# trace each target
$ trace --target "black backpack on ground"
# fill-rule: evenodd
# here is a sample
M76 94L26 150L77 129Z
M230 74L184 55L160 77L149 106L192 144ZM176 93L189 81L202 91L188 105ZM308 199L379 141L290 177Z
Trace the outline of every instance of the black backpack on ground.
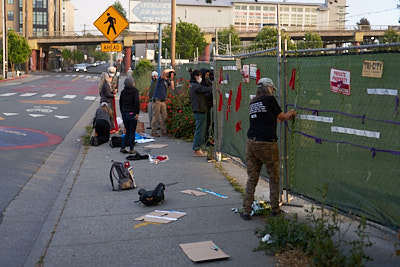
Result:
M114 148L115 147L121 147L122 143L122 137L120 136L112 136L110 140L110 147Z
M133 172L129 164L129 161L127 165L125 163L112 161L112 165L110 171L110 178L113 191L117 191L122 190L135 188L136 186L133 174ZM114 179L118 185L117 189L114 185ZM129 166L127 167L124 166Z
M135 202L141 202L145 205L150 206L159 204L160 202L164 200L164 194L165 186L163 183L159 183L154 190L151 190L147 191L144 189L140 189L138 193L139 195L139 200Z

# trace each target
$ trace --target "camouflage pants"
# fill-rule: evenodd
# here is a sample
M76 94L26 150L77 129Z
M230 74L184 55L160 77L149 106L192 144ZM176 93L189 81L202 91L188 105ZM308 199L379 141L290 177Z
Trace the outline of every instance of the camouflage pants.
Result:
M251 206L254 200L254 194L259 178L261 169L263 164L266 166L269 178L270 198L271 208L273 212L279 211L279 150L277 142L265 142L261 141L247 140L246 151L246 158L248 178L245 191L243 203L243 213L250 214L252 210Z

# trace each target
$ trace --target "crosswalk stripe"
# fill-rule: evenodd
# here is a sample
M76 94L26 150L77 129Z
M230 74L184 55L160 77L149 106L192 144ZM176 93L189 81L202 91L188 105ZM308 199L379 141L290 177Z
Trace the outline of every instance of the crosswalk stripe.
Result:
M66 95L62 98L71 99L73 99L77 96L75 95Z
M46 95L42 95L42 97L46 98L50 98L56 96L56 94L44 94Z
M16 94L18 93L3 93L5 94L0 94L0 96L11 96Z
M37 117L42 117L46 115L41 114L29 114L29 116L36 118Z
M85 99L83 100L88 100L92 101L96 99L96 96L87 96L83 98Z
M27 97L36 95L38 93L26 93L19 96L23 97Z

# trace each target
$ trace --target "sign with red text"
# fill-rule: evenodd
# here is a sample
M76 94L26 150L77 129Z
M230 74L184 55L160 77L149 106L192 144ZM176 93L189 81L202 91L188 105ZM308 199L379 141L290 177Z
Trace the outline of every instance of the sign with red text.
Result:
M331 91L337 93L343 94L345 95L349 95L351 94L350 87L350 71L341 70L337 69L331 68L330 77L330 83Z

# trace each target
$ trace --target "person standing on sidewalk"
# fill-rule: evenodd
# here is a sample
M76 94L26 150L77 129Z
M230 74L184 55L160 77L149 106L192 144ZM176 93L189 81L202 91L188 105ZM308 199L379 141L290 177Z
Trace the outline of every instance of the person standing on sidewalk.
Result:
M151 129L153 113L152 110L152 105L154 92L157 84L158 76L158 72L154 71L151 74L151 82L148 93L149 99L148 107L149 125L148 129Z
M124 138L123 136L120 152L124 154L128 153L125 148L128 144L130 148L129 154L134 154L137 152L134 150L135 142L135 135L139 114L140 103L139 102L139 92L137 88L135 88L135 83L133 78L129 77L125 79L124 84L125 86L121 93L119 102L120 110L126 131Z
M212 86L205 86L201 85L202 79L201 74L199 70L195 70L191 73L190 88L190 100L196 124L196 126L193 143L194 156L207 156L207 153L202 151L201 147L205 145L207 130L207 114L208 108L207 103L206 94L212 92Z
M266 166L269 178L271 213L273 217L281 213L279 206L279 150L277 141L276 128L278 120L281 121L291 120L297 113L293 110L283 113L274 96L276 89L271 78L263 78L258 81L256 91L256 96L250 101L250 126L247 134L248 138L246 146L246 159L248 178L245 191L243 203L243 212L239 214L243 220L250 220L250 216L252 209L252 204L254 200L254 193L258 182L261 169L263 164Z
M152 128L151 137L157 137L161 136L157 132L158 124L161 120L161 135L167 135L166 126L167 112L166 103L165 103L167 96L167 92L168 88L174 91L174 79L175 73L173 69L166 69L162 74L157 83L153 97L152 110L153 114L152 123Z

